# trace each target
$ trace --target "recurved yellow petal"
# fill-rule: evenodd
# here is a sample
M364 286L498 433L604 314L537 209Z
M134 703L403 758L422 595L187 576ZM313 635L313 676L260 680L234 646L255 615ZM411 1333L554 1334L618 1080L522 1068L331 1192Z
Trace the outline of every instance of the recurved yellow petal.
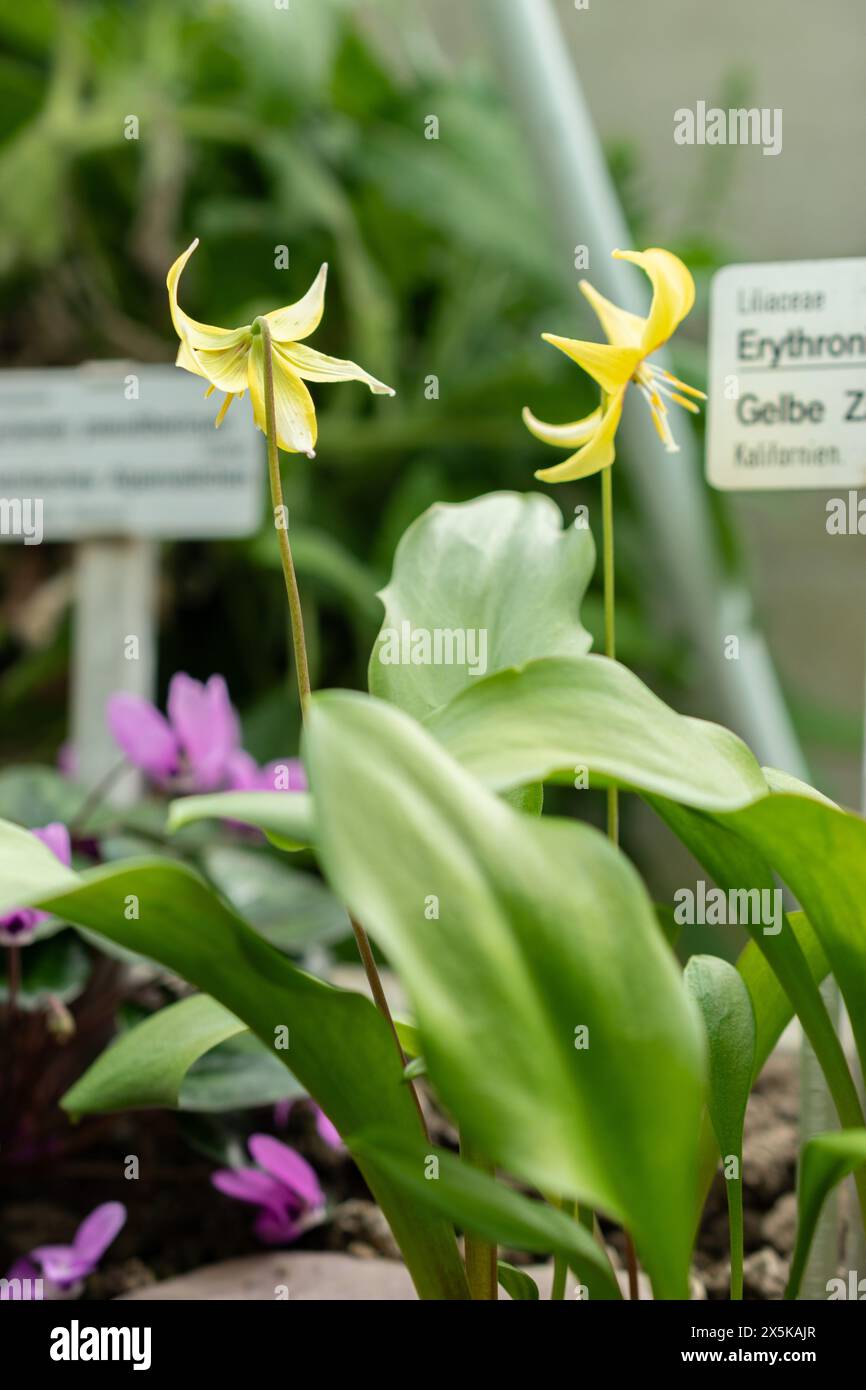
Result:
M226 329L198 322L186 314L178 304L177 291L180 275L199 243L197 237L182 255L178 257L169 270L166 281L169 297L171 317L178 336L193 349L223 350L235 346L250 337L249 325L234 329Z
M574 454L557 465L536 471L535 478L549 482L566 482L591 476L612 464L615 457L615 436L622 412L625 390L624 386L607 401L600 423L591 438Z
M528 407L524 407L522 414L523 421L534 436L548 444L565 448L575 448L586 441L595 433L602 419L602 411L600 407L582 419L561 425L548 424L538 419Z
M580 289L593 308L610 343L615 345L636 348L641 348L646 320L639 316L621 308L602 295L587 280L580 280Z
M187 345L185 341L181 339L176 358L175 365L201 377L207 376L198 363L192 352Z
M270 312L265 316L269 323L273 340L281 344L299 341L309 336L320 323L324 308L324 299L328 268L327 263L323 263L313 283L302 299L281 309Z
M277 441L279 447L288 452L298 452L313 456L317 437L317 424L314 405L308 390L296 373L292 371L278 350L272 353ZM264 433L267 429L264 393L264 354L262 337L258 335L253 340L248 359L248 381L256 424Z
M280 354L292 370L304 380L319 382L329 382L355 380L365 383L374 394L396 395L394 389L375 378L353 362L328 356L308 346L293 342L275 346L275 355Z
M247 389L248 366L247 361L252 337L249 333L246 338L237 343L217 351L192 348L187 342L187 349L189 356L196 364L199 369L199 374L207 378L211 384L221 390L232 393L239 393Z
M614 258L627 260L643 269L653 285L653 296L649 314L645 322L641 346L641 356L648 356L669 339L693 306L695 297L694 280L684 263L676 256L661 248L651 248L643 252L613 251Z
M614 395L626 385L634 373L641 355L638 349L571 339L544 333L542 337L567 355L593 377L607 395Z

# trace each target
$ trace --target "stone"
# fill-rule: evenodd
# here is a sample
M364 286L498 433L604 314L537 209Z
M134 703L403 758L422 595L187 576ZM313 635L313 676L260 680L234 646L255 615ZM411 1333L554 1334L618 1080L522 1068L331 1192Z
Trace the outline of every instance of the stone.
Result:
M789 1192L780 1197L771 1210L764 1217L761 1224L761 1232L764 1243L773 1246L780 1254L790 1256L794 1246L798 1219L797 1198L795 1192Z
M744 1298L756 1300L777 1300L782 1298L786 1286L788 1273L786 1263L772 1247L766 1246L750 1255L744 1260Z

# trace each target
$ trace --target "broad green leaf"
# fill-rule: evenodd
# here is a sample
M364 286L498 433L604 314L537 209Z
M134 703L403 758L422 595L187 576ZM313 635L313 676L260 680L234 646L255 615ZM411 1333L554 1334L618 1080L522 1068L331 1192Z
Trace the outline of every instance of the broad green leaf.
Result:
M778 793L733 815L718 817L720 822L733 828L760 852L795 894L821 944L847 1006L862 1065L866 1068L866 821L815 797Z
M347 937L351 929L346 911L317 876L296 869L264 847L256 848L226 844L211 846L202 852L202 861L206 874L245 920L282 951L297 952L315 943L328 944Z
M755 941L750 940L741 953L736 966L749 992L756 1024L755 1057L752 1081L752 1087L784 1031L795 1015L793 1004ZM788 914L787 922L799 945L815 985L820 985L828 971L827 961L819 942L802 911ZM701 1135L701 1178L698 1220L719 1162L719 1148L709 1120L706 1116Z
M767 793L766 781L754 756L737 737L715 724L681 716L664 703L625 667L602 656L545 656L517 670L503 670L469 686L427 720L427 727L458 761L494 790L501 791L568 772L570 781L580 767L597 776L706 810L738 808Z
M756 1023L754 1082L787 1026L794 1017L794 1010L791 1002L755 941L750 939L735 964L749 991ZM799 945L815 984L820 984L827 975L829 968L824 952L804 913L794 912L788 914L787 921Z
M580 605L596 558L590 530L564 526L557 504L544 495L501 492L461 504L435 504L407 529L396 551L392 579L380 596L385 606L383 625L369 661L370 691L422 719L487 673L552 654L582 655L592 642L580 619ZM404 658L412 656L411 633L443 634L441 660L418 664ZM472 634L480 644L471 648Z
M598 832L584 825L518 814L468 776L419 725L395 708L364 696L332 692L315 696L306 729L305 760L314 790L322 864L332 884L394 963L410 995L431 1081L470 1142L491 1160L544 1191L575 1198L622 1221L630 1228L660 1297L684 1297L696 1174L696 1144L703 1094L704 1044L698 1019L639 878L627 860Z
M430 728L463 763L496 790L543 778L566 766L585 765L591 772L644 793L725 891L758 889L773 894L776 871L797 895L822 946L848 1005L862 1060L866 1059L866 822L844 813L808 788L805 793L774 792L747 749L727 731L676 715L629 675L600 657L575 661L538 662L520 671L503 673L462 694L429 721ZM861 1125L862 1111L842 1048L797 940L787 925L776 935L754 925L749 929L792 1001L823 1068L844 1126ZM773 786L790 787L793 780L771 771ZM582 698L584 683L592 698Z
M842 1179L866 1165L866 1129L860 1128L815 1135L805 1143L802 1150L798 1178L798 1231L785 1298L793 1300L797 1297L822 1207L829 1193Z
M91 972L91 959L75 932L60 930L57 934L41 939L33 940L21 953L21 978L16 997L16 1007L27 1010L45 1009L50 996L67 1003L78 997L85 988ZM9 998L8 953L4 947L0 947L0 1006Z
M280 1101L304 1095L305 1091L291 1073L255 1035L246 1030L220 1044L193 1063L182 1084L178 1108L183 1112L217 1113L271 1106Z
M172 802L169 807L168 830L174 832L194 822L205 819L233 820L261 829L278 848L293 851L315 843L312 800L307 793L299 792L229 792L181 798Z
M753 1075L756 1045L756 1022L747 986L735 967L717 956L691 956L684 974L685 985L699 1008L707 1032L709 1065L708 1111L725 1167L733 1161L735 1167L732 1174L725 1173L730 1229L731 1267L731 1298L741 1300L743 1285L743 1131L747 1104Z
M81 809L87 798L86 789L74 783L52 768L39 765L24 765L8 768L0 773L0 817L31 827L39 827L52 821L70 822Z
M724 892L757 890L772 895L776 890L773 868L782 869L772 861L772 837L761 834L763 824L773 824L779 802L792 802L794 825L801 813L812 811L842 818L842 814L809 798L778 794L766 797L742 811L723 815L706 815L656 799L652 802ZM822 1067L843 1126L860 1126L863 1122L860 1103L843 1050L799 941L786 918L779 929L748 921L743 923L790 999ZM830 950L818 927L807 896L799 894L812 929L819 938L832 967ZM819 872L830 878L838 869L830 857ZM806 859L816 850L816 843L801 843L799 853Z
M124 1033L102 1053L66 1094L60 1104L75 1118L88 1113L165 1107L198 1110L213 1110L250 1107L300 1092L301 1088L275 1055L250 1035L246 1025L208 995L199 994L166 1007ZM244 1047L238 1052L226 1052L220 1045L244 1036Z
M418 1133L418 1115L402 1076L402 1065L387 1025L370 1001L357 994L332 988L302 972L247 925L191 869L175 861L156 860L104 866L78 875L60 865L46 847L21 828L0 822L0 912L14 905L34 903L161 963L216 1000L251 1029L292 1072L345 1136L373 1123L385 1124L411 1141ZM422 1297L467 1297L467 1290L452 1233L445 1223L421 1216L372 1164L363 1173L389 1221ZM124 912L133 900L139 915L129 921ZM288 1048L278 1046L287 1035Z
M527 1272L501 1260L497 1264L497 1272L498 1282L513 1301L539 1301L539 1295L538 1285Z
M452 1219L457 1225L488 1241L536 1253L561 1255L589 1290L592 1298L612 1300L622 1297L605 1251L583 1227L543 1201L527 1197L468 1164L450 1152L415 1142L411 1146L394 1140L387 1132L379 1130L350 1137L346 1142L354 1156L370 1155L421 1209L428 1207Z

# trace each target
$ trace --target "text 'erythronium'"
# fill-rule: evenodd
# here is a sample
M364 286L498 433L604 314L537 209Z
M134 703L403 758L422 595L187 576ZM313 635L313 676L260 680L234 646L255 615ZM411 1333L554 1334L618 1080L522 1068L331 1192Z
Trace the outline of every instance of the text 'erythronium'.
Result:
M282 450L314 456L317 437L317 422L314 403L305 382L363 381L374 394L394 395L395 391L353 362L325 355L303 342L317 329L323 315L327 264L323 264L308 291L299 301L263 316L271 333L277 443ZM256 426L266 434L264 341L259 320L232 330L194 321L178 304L178 284L182 272L199 242L196 238L170 268L167 277L171 318L180 341L176 365L209 381L208 396L216 389L226 392L215 421L219 427L234 397L250 392Z
M647 272L654 291L648 315L644 318L623 309L606 299L584 279L579 286L595 311L609 341L605 344L570 339L546 333L541 336L576 362L600 385L602 404L583 419L560 425L550 425L536 418L527 406L522 415L529 430L546 444L576 450L561 463L535 472L539 480L565 482L590 476L611 465L615 457L615 438L628 385L633 382L647 401L656 430L668 453L677 451L667 414L666 398L694 413L699 408L689 397L705 399L705 395L647 359L666 343L692 308L695 296L694 280L684 263L667 250L653 248L640 252L614 250L613 257L630 261Z

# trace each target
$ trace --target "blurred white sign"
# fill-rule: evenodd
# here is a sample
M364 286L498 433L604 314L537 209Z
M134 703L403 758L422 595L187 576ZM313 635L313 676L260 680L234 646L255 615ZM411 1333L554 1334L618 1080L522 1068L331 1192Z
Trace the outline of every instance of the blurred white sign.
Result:
M254 428L248 399L234 402L218 431L213 426L222 393L204 399L205 382L175 367L118 363L96 364L79 367L0 372L0 540L84 540L104 536L190 539L241 536L254 532L261 523L265 472L263 436Z
M711 298L707 473L711 485L727 490L853 488L866 484L866 259L831 260L727 266L714 276Z

